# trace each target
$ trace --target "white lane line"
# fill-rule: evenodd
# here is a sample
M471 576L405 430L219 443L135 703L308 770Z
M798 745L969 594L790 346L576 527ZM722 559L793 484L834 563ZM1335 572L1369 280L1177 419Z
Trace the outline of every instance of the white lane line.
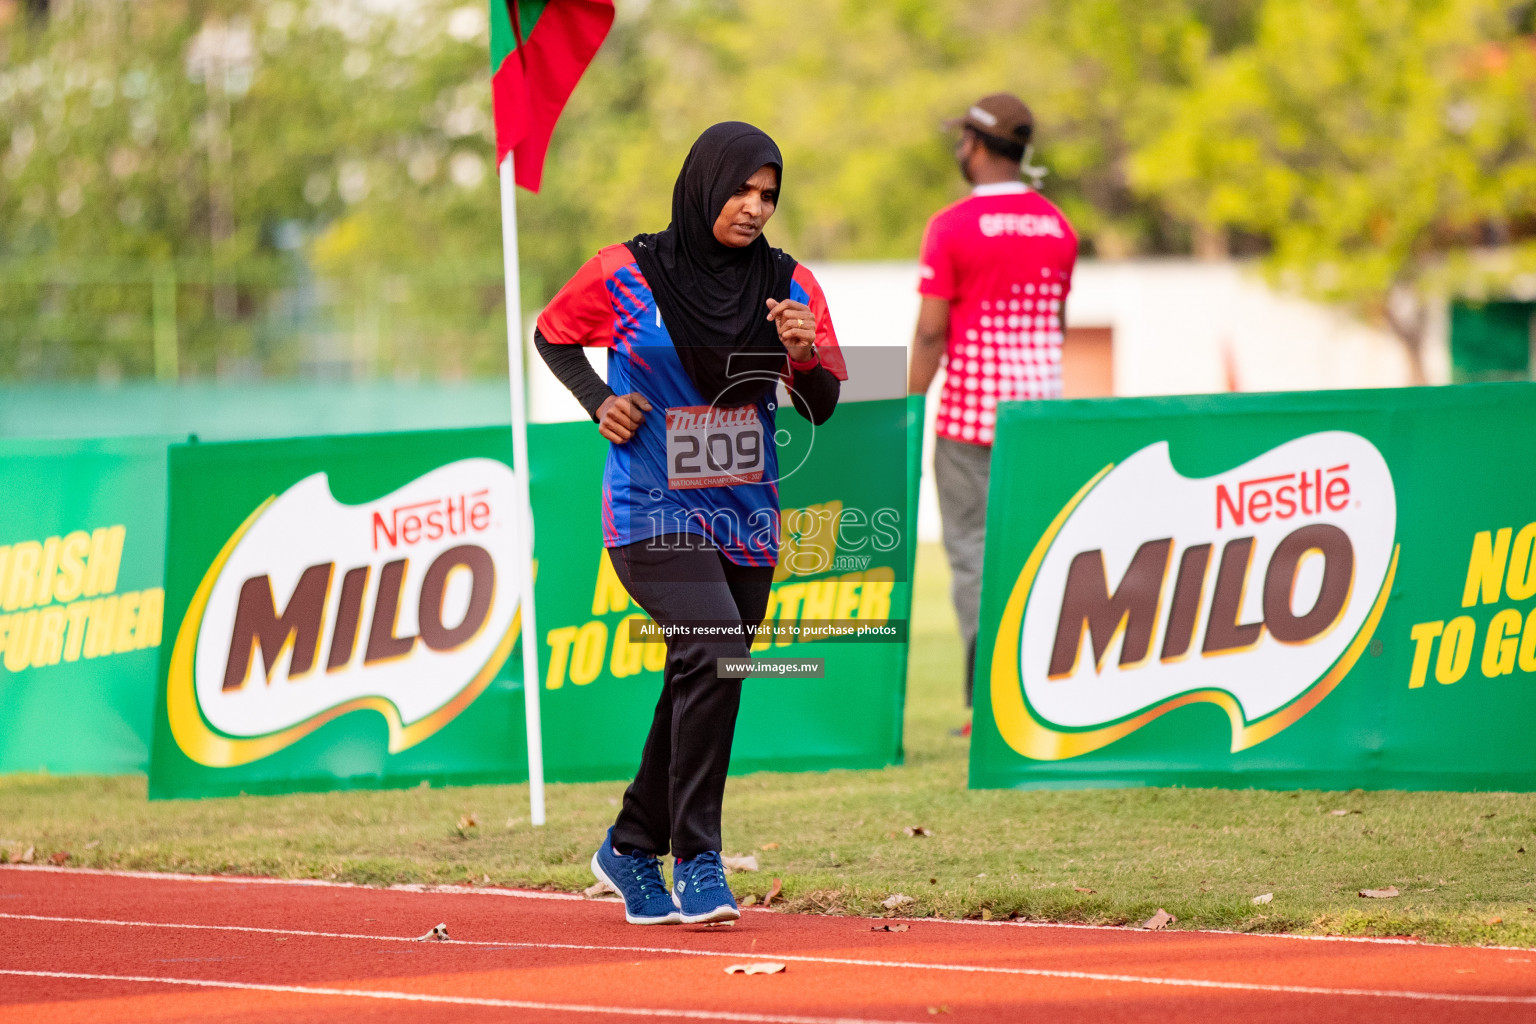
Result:
M0 865L0 871L22 871L180 882L337 888L373 892L400 892L421 894L508 897L527 899L607 903L616 901L606 899L591 900L581 894L495 887L478 887L408 883L385 886L374 886L320 879L299 879L228 875L205 875L165 872L59 867L51 865ZM1163 941L1174 935L1212 935L1259 939L1409 946L1415 947L1530 952L1528 947L1494 945L1462 946L1446 943L1427 943L1417 939L1364 936L1310 935L1289 933L1239 932L1216 929L1179 929L1157 939ZM1034 921L984 921L961 919L923 918L923 924L1005 928L1048 929L1139 934L1136 929L1124 926ZM771 914L781 913L768 908L743 908L744 913Z
M755 959L835 965L1114 982L1179 987L1309 995L1373 997L1446 1002L1536 1005L1536 996L1489 995L1287 985L1050 969L816 956L754 951L751 955ZM0 913L0 919L112 926L217 931L370 941L419 942L418 938L227 925L133 921ZM450 940L430 945L613 952L742 959L742 952L643 946L476 940Z
M0 969L0 975L57 979L128 982L309 995L318 995L474 1006L630 1016L734 1021L750 1024L910 1024L905 1022L857 1018L837 1018L716 1011L553 1003L480 997L436 995L393 990L337 988L146 976Z
M397 884L384 887L321 879L296 879L253 876L188 874L184 873L60 867L51 865L0 865L0 871L34 872L164 881L352 889L371 892L389 891L451 895L487 895L534 899L586 902L587 898L580 894L504 888L459 886L455 885Z

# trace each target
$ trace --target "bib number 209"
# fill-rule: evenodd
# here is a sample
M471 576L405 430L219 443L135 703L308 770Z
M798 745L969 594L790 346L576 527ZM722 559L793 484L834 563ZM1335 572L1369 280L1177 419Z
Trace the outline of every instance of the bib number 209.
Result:
M666 443L669 488L675 490L757 483L763 480L765 459L762 428L755 406L732 409L694 406L669 408L666 412Z

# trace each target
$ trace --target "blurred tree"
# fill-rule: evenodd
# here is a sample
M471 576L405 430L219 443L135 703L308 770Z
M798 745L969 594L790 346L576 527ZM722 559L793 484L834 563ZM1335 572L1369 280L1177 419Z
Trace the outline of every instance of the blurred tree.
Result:
M411 299L388 278L430 268L438 277L416 290L420 306L437 305L465 278L498 278L499 248L489 170L488 88L481 8L427 0L383 8L357 0L329 3L152 0L131 5L102 0L55 2L46 25L23 16L0 25L0 261L25 268L0 295L7 328L0 338L0 375L38 376L88 375L106 364L131 375L147 372L152 271L176 273L182 364L194 373L291 371L298 353L268 350L256 312L294 296L281 289L304 275L299 253L319 233L318 264L346 249L368 247L372 269L365 289L355 276L330 282L369 311L353 319L355 335L381 318L386 298ZM449 302L473 323L463 339L442 331L449 353L406 353L418 372L494 372L499 364L479 325L497 321L478 288ZM369 236L350 216L370 203L415 214L383 235ZM378 365L401 353L357 351L341 342L347 360ZM118 317L88 315L116 308Z
M575 227L581 252L666 223L672 179L694 137L712 122L735 117L755 122L777 138L787 159L785 202L771 230L773 239L805 258L912 258L928 215L965 192L941 124L985 92L1015 90L1036 109L1038 159L1053 170L1044 187L1082 228L1089 247L1114 255L1188 250L1188 235L1162 211L1159 199L1131 191L1126 162L1161 126L1175 96L1209 53L1248 40L1258 0L930 0L679 0L627 6L621 1L619 22L556 136L552 162L562 173L524 207L533 223ZM575 267L566 261L543 272L561 278Z
M1089 254L1224 253L1230 239L1272 250L1273 265L1325 296L1350 300L1391 320L1412 346L1422 334L1425 293L1448 282L1487 279L1490 243L1526 260L1533 218L1531 5L1489 0L730 0L619 0L616 26L556 133L544 192L520 197L525 307L535 308L596 248L666 224L674 175L697 132L720 118L752 119L777 137L788 160L784 203L769 236L806 260L912 258L928 215L964 193L941 122L984 92L1010 88L1035 108L1045 192L1077 223ZM174 273L181 365L188 374L353 372L443 376L501 373L505 364L485 9L473 0L55 0L42 18L17 0L0 1L0 377L150 373L156 282Z
M1349 301L1388 322L1404 342L1422 380L1422 347L1434 292L1477 290L1536 265L1536 45L1530 34L1530 4L1493 0L1265 0L1254 41L1200 66L1192 88L1178 98L1166 129L1133 157L1132 182L1179 217L1213 232L1231 228L1264 235L1273 246L1272 265L1284 278L1326 298Z

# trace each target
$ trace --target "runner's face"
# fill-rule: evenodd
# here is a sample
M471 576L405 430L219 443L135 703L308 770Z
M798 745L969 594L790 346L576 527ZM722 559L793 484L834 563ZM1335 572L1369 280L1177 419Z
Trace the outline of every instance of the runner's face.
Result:
M764 226L774 213L778 196L778 174L772 165L764 165L748 178L725 203L713 227L714 237L723 244L732 247L746 247L762 234Z

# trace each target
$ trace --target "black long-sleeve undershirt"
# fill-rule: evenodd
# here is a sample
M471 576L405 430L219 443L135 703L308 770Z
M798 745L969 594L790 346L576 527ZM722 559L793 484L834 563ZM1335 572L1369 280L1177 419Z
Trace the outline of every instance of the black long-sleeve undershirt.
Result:
M614 396L614 392L591 365L580 345L550 343L537 328L534 334L535 348L556 378L568 389L594 421L598 421L598 409L607 398Z
M834 412L840 396L840 380L824 366L818 363L808 371L792 370L790 395L797 412L814 425L820 425L828 420Z
M580 346L550 343L536 328L534 336L536 350L554 375L574 396L595 423L598 419L598 411L605 400L615 394L588 361ZM797 412L816 426L826 422L835 410L840 394L840 381L832 372L819 363L808 371L792 370L790 391L793 404Z

